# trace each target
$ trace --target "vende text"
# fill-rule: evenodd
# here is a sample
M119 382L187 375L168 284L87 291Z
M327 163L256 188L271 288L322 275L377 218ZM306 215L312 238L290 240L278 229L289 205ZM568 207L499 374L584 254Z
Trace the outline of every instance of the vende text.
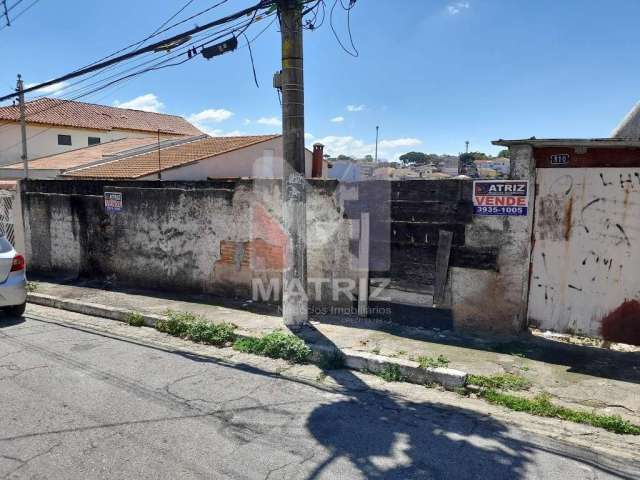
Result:
M511 197L489 196L475 196L475 204L481 206L528 206L528 199L525 197Z

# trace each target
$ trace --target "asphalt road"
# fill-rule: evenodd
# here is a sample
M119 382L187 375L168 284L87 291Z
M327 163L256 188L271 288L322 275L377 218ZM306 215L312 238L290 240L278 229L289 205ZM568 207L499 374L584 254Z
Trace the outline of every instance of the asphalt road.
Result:
M281 479L346 479L369 478L400 479L557 479L634 478L632 474L599 467L596 462L578 458L550 440L527 435L492 418L449 405L435 404L407 404L382 393L359 388L356 377L344 371L335 377L351 387L339 393L315 385L284 378L251 366L230 366L194 355L173 352L55 322L65 314L58 312L44 317L15 320L0 317L0 478L61 479Z

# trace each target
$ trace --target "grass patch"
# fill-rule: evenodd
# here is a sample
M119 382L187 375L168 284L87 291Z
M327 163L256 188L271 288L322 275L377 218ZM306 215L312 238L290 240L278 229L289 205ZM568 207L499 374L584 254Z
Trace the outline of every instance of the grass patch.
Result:
M585 424L600 428L619 434L623 434L640 435L640 426L632 423L616 415L603 415L592 412L571 409L553 404L547 395L539 395L532 399L525 398L499 392L493 389L489 389L482 392L482 396L488 401L493 404L505 407L515 411L525 412L538 416L556 418L569 421L576 423Z
M531 382L522 376L506 373L504 374L499 374L490 376L478 375L469 375L467 379L467 383L488 389L509 390L525 390L531 387Z
M450 362L444 355L440 355L436 358L424 356L420 356L417 360L421 368L425 369L430 368L447 367Z
M204 317L188 312L184 312L166 311L167 318L156 322L156 329L167 334L187 339L195 342L218 346L222 346L234 342L236 338L235 331L236 326L229 323L214 324L205 320Z
M143 315L141 313L137 312L131 312L127 314L126 318L126 322L131 326L137 327L141 327L145 324Z
M377 375L383 379L388 382L402 382L406 380L406 379L402 374L398 366L390 364L384 367Z
M26 288L27 292L31 293L36 291L38 288L38 284L35 282L31 281L27 281Z
M284 359L296 363L302 363L306 362L311 354L311 349L299 337L279 331L275 331L266 335L261 338L247 338L239 339L233 344L233 348L238 351L270 357Z

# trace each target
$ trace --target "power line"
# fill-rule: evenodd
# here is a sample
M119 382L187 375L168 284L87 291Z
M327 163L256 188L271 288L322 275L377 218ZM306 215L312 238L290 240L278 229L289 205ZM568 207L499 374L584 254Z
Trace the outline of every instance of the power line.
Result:
M34 0L34 1L15 15L10 21L13 22L30 9L41 0ZM9 19L7 16L7 24L3 25L0 29L1 30L9 26L10 26ZM23 0L18 0L18 2L17 2L10 7L7 11L15 7L19 3Z
M210 11L227 2L229 0L220 0L218 3L191 16L166 28L162 29L167 23L188 6L188 3L186 6L179 10L177 14L162 25L151 34L142 40L135 42L112 53L80 69L89 67L97 64L129 49L133 47L137 47L148 40L177 26L189 20L193 19Z
M68 102L75 101L81 98L94 95L96 93L118 83L129 81L136 76L152 71L179 65L196 57L191 56L181 61L171 63L167 63L181 56L188 51L196 48L191 45L200 44L197 48L201 48L227 35L231 32L237 33L237 35L245 35L246 30L256 21L257 14L257 10L255 10L251 19L242 21L230 26L205 35L203 38L195 40L178 48L181 52L164 59L155 59L143 62L130 68L75 90L66 92L68 95L83 91L85 92L72 98L62 99L60 103L53 104L39 110L30 112L27 116L27 118L61 106ZM105 80L116 77L130 71L150 63L154 63L146 68L121 77L102 85L88 91L85 91L92 86L101 84ZM267 29L265 28L250 41L253 41L261 35ZM275 18L275 13L258 18L258 20L274 16ZM31 138L45 132L35 133ZM274 23L272 21L267 27ZM0 129L7 126L0 126Z
M10 12L24 0L19 0L14 3L14 4L9 7L7 11ZM6 4L6 0L2 0L4 1L2 2Z
M168 45L172 43L208 29L224 24L272 5L277 0L261 0L258 4L222 18L173 36L169 38L140 49L119 56L102 62L86 68L80 69L57 78L31 87L24 90L24 94L71 79L78 77L123 61ZM15 97L19 94L16 92L0 97L0 101L8 100Z
M257 13L259 9L264 8L273 4L273 2L262 1L253 7L249 8L237 13L203 26L200 30L209 26L207 25L219 25L239 18L247 13L253 13L252 18L248 21L239 22L235 25L222 30L217 31L205 36L204 38L193 41L188 44L177 48L183 52L158 61L155 59L138 64L133 67L107 77L103 79L67 93L73 94L83 91L81 94L69 99L63 99L63 102L72 101L88 96L92 95L113 85L124 81L128 81L134 77L143 74L147 72L180 65L196 56L191 56L185 60L172 63L168 63L183 54L188 48L189 53L196 48L190 48L190 46L201 42L200 48L224 36L225 32L234 31L243 28L238 35L244 35L246 30L256 21L271 16L276 16L276 12L272 9L268 15L258 17ZM154 63L143 70L139 70L106 83L88 91L87 89L104 81L143 66L150 63ZM40 89L53 84L59 83L64 81L66 76L36 85L24 90L27 91L32 91ZM274 22L275 18L269 24L252 39L246 43L250 49L250 44L263 34ZM59 107L65 103L59 103L40 110L31 112L28 116L36 115L50 109ZM163 45L175 38L181 38L187 34L184 33L159 43ZM152 45L137 54L150 53L146 51L155 47ZM318 1L314 7L306 10L307 13L311 10L317 7L320 2ZM103 74L107 67L103 67L99 74ZM132 58L137 55L128 55L124 57ZM70 87L85 80L82 80L69 86ZM73 77L80 74L78 70ZM206 38L211 40L203 42ZM11 95L3 98L12 97ZM101 68L97 66L94 68Z
M239 34L243 34L246 30L255 20L255 15L249 20L244 20L229 27L214 32L207 35L202 38L180 47L181 52L173 54L167 58L159 59L155 58L149 61L146 61L120 72L109 76L99 81L89 84L77 89L66 92L66 95L73 95L80 92L84 92L76 96L64 99L60 99L62 103L57 103L50 105L38 110L29 112L27 118L40 114L51 109L58 108L67 103L85 97L90 96L113 85L121 82L130 80L137 76L148 72L179 65L196 57L188 57L182 61L171 63L167 63L187 53L187 49L196 48L191 45L198 44L199 49L227 35L232 31L240 30ZM143 69L115 79L104 84L104 81L118 76L149 64L151 65ZM0 127L0 129L10 126L8 124ZM89 89L96 85L100 85L95 88Z

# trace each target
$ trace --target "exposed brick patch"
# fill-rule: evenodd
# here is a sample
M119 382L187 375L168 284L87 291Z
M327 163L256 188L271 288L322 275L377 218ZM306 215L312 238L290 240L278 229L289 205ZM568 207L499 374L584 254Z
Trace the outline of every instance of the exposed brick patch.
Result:
M278 245L273 245L262 239L256 239L256 240L244 242L237 242L225 240L220 243L220 257L216 264L236 265L238 270L247 269L252 271L277 270L282 270L284 265L284 259L282 246Z

